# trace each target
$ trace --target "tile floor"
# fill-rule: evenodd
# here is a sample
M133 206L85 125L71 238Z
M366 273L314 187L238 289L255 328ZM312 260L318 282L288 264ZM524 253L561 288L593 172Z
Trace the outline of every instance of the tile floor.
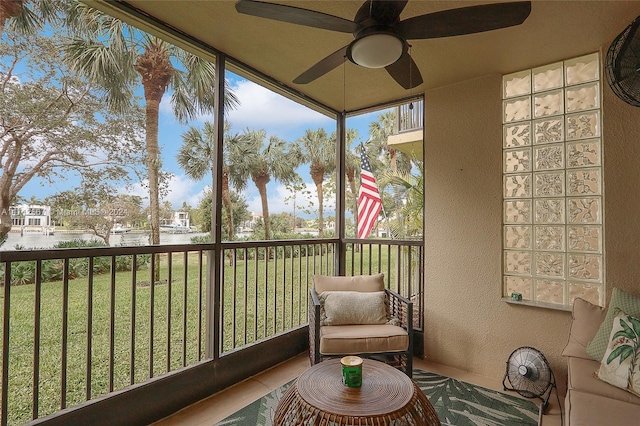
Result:
M153 426L210 426L264 395L279 387L290 380L296 377L309 367L309 361L307 355L301 355L258 375L237 384L232 387L188 407L168 417L153 424ZM477 375L454 368L428 362L415 358L414 367L461 380L481 386L502 391L503 387L502 381ZM550 405L542 420L542 426L552 426L561 425L560 416L555 393L550 397ZM518 395L514 391L512 395Z

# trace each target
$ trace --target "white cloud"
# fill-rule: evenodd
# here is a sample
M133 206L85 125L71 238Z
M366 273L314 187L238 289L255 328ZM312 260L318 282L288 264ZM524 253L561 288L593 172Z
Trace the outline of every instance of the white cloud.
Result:
M184 175L172 175L168 183L168 188L167 195L161 200L161 204L167 201L171 203L174 211L182 207L183 201L193 207L197 207L202 199L207 187L196 186L194 182ZM134 184L126 188L121 189L121 193L140 196L143 200L143 205L147 206L149 204L148 195L148 186L147 188L148 179L142 182Z
M254 129L265 129L269 135L283 136L294 127L300 127L307 128L327 125L333 123L332 119L252 82L245 80L240 80L231 86L240 102L238 107L228 112L227 118L235 131L241 131L248 127Z

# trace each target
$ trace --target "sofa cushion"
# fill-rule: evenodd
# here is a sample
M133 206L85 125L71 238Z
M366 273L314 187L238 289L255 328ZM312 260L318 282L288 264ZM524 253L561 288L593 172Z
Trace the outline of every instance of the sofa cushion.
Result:
M407 351L409 340L407 331L400 327L391 325L342 325L340 326L326 326L320 327L320 353L326 355L353 354Z
M329 276L315 275L313 279L315 291L319 294L326 291L346 291L372 292L385 291L384 278L384 274L380 273L381 274L353 276L349 277L345 276Z
M596 361L573 357L568 357L568 389L589 393L603 397L618 400L640 406L640 398L630 393L599 380L594 375L600 364Z
M581 298L576 298L573 305L572 315L573 319L571 325L569 339L562 353L563 356L570 356L588 359L592 359L586 351L587 344L593 339L604 319L606 315L606 310Z
M637 318L640 317L640 297L631 294L614 287L605 319L594 337L587 346L587 353L595 360L599 362L601 361L607 348L616 308L619 309Z
M619 309L616 309L616 314L614 317L608 346L596 374L597 377L605 382L638 396L640 396L640 374L634 374L635 366L640 365L640 361L636 352L636 348L640 347L640 320L627 314Z
M373 292L341 291L325 291L319 295L321 307L320 322L320 326L331 325L366 325L385 324L387 321L387 314L386 295L385 291Z
M574 390L570 390L567 395L565 406L567 425L576 426L612 425L619 426L638 426L640 417L640 406L586 392Z

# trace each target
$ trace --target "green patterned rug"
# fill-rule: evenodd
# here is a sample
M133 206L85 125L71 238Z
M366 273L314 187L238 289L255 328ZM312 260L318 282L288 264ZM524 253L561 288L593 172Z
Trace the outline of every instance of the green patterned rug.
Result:
M526 400L516 396L492 390L414 368L413 379L425 393L435 408L443 425L464 426L468 425L483 426L503 426L530 425L534 426L538 424L539 407L531 400ZM278 402L290 384L290 382L252 403L221 421L215 425L262 426L271 426L273 416Z

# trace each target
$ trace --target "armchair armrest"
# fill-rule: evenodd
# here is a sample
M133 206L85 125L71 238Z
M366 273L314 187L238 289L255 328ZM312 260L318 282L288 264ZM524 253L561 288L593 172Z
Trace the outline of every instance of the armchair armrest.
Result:
M413 317L413 302L409 299L404 297L389 289L385 289L386 292L389 298L390 312L391 314L399 319L402 327L408 332L408 347L406 359L406 364L404 368L405 373L407 373L409 377L412 377L413 364L412 360L414 348Z
M315 289L311 288L310 291L308 315L309 315L309 343L310 349L309 353L311 366L320 362L320 350L319 346L320 332L320 303L319 298Z
M406 330L409 331L413 329L413 302L410 300L389 289L385 289L389 299L390 314L399 319L402 327Z

